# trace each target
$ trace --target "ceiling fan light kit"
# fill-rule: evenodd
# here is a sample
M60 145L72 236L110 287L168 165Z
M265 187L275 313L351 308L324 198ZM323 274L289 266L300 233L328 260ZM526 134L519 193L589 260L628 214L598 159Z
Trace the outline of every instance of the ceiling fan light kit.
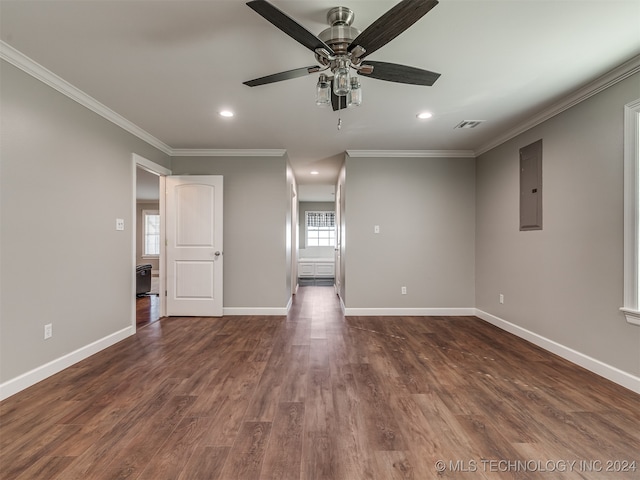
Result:
M316 104L319 106L329 106L331 103L331 85L328 78L325 74L320 74L319 77L316 89Z
M374 79L407 84L432 86L441 74L413 67L385 62L367 61L363 63L365 57L385 45L407 29L438 4L438 0L403 0L388 11L362 32L351 26L355 17L353 11L346 7L334 7L326 14L329 27L316 36L266 0L251 0L247 5L275 26L313 52L318 65L291 70L244 82L245 85L252 87L304 76L312 73L330 71L332 75L321 73L316 86L316 104L320 106L332 105L333 111L352 106L359 106L362 102L362 90L359 77L352 74L351 70Z

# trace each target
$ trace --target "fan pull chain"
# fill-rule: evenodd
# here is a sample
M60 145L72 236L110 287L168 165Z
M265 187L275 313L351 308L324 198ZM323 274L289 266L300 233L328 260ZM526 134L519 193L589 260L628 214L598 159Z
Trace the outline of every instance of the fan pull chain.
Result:
M337 125L337 130L340 131L342 126L342 119L339 117Z

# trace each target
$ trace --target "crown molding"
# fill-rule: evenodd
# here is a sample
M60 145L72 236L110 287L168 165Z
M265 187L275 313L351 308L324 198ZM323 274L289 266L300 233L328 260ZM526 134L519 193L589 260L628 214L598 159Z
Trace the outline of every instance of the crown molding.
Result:
M359 158L367 157L372 158L456 158L475 158L475 152L471 150L347 150L346 152L350 157Z
M170 154L171 148L147 132L93 98L11 46L0 40L0 58L6 61L61 93L120 127L168 155Z
M0 59L4 60L108 120L166 154L170 156L245 156L265 157L285 156L286 149L248 149L243 150L225 149L174 149L82 91L0 39ZM539 113L529 120L486 143L476 150L346 150L347 154L352 157L361 157L380 158L384 157L407 158L473 158L479 156L610 87L640 71L640 54L606 74L576 91L557 103Z
M475 151L477 157L553 117L599 93L640 71L640 56L639 54L611 71L579 89L548 108L540 112L528 121L521 124L508 131L500 136L485 144Z
M281 157L286 154L286 150L282 149L190 149L172 149L169 154L173 157L180 156L203 157L241 157Z

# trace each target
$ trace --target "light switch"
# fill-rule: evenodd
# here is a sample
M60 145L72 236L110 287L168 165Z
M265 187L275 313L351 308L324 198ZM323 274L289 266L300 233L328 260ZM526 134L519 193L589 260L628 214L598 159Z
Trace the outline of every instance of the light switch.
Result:
M380 232L380 227L379 225L375 225L374 228L374 232L375 234L379 234Z
M125 228L124 219L117 218L116 221L116 230L121 231L123 231Z

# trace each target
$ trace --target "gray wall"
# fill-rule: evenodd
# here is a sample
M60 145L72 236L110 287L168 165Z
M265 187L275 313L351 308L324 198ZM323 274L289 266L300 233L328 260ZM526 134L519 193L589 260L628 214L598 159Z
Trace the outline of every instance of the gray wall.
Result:
M2 62L0 70L1 141L0 210L1 223L0 244L0 280L2 287L0 307L0 384L131 325L134 289L132 230L135 226L133 215L133 152L165 166L169 166L169 158L151 146L6 62ZM46 323L53 323L53 338L44 341L43 330ZM125 219L125 232L115 230L115 218Z
M345 305L349 308L473 308L474 304L475 159L471 158L354 158L347 155L342 193L346 226L345 233L344 271ZM374 225L380 225L380 234L374 234ZM401 286L407 286L407 295L401 295Z
M478 160L447 158L347 158L339 179L343 241L341 295L348 308L421 308L474 307L634 375L640 375L640 329L627 324L618 309L623 303L623 212L622 105L640 97L640 75L635 75L481 156ZM217 174L225 176L225 307L285 307L291 297L292 219L290 192L294 182L286 157L269 158L169 157L151 146L9 64L2 62L0 85L1 118L0 171L0 384L130 326L133 286L131 230L134 226L132 152L173 170L175 174ZM518 148L543 138L544 230L531 232L518 232ZM43 325L52 322L54 338L43 341ZM115 218L125 219L125 232L115 231ZM505 305L497 303L500 292L505 295ZM402 284L408 287L408 295L399 294ZM380 225L380 234L373 234L373 225Z
M291 294L291 259L290 224L291 220L290 179L287 174L287 157L173 157L171 169L174 175L187 174L224 175L224 307L276 307L283 308L288 304Z
M640 75L636 74L481 156L477 162L476 265L476 307L481 310L610 365L635 375L640 374L640 328L628 325L619 309L623 302L623 106L640 97ZM519 198L519 170L518 149L543 138L543 231L520 232L518 226ZM504 293L505 303L500 305L497 298Z

